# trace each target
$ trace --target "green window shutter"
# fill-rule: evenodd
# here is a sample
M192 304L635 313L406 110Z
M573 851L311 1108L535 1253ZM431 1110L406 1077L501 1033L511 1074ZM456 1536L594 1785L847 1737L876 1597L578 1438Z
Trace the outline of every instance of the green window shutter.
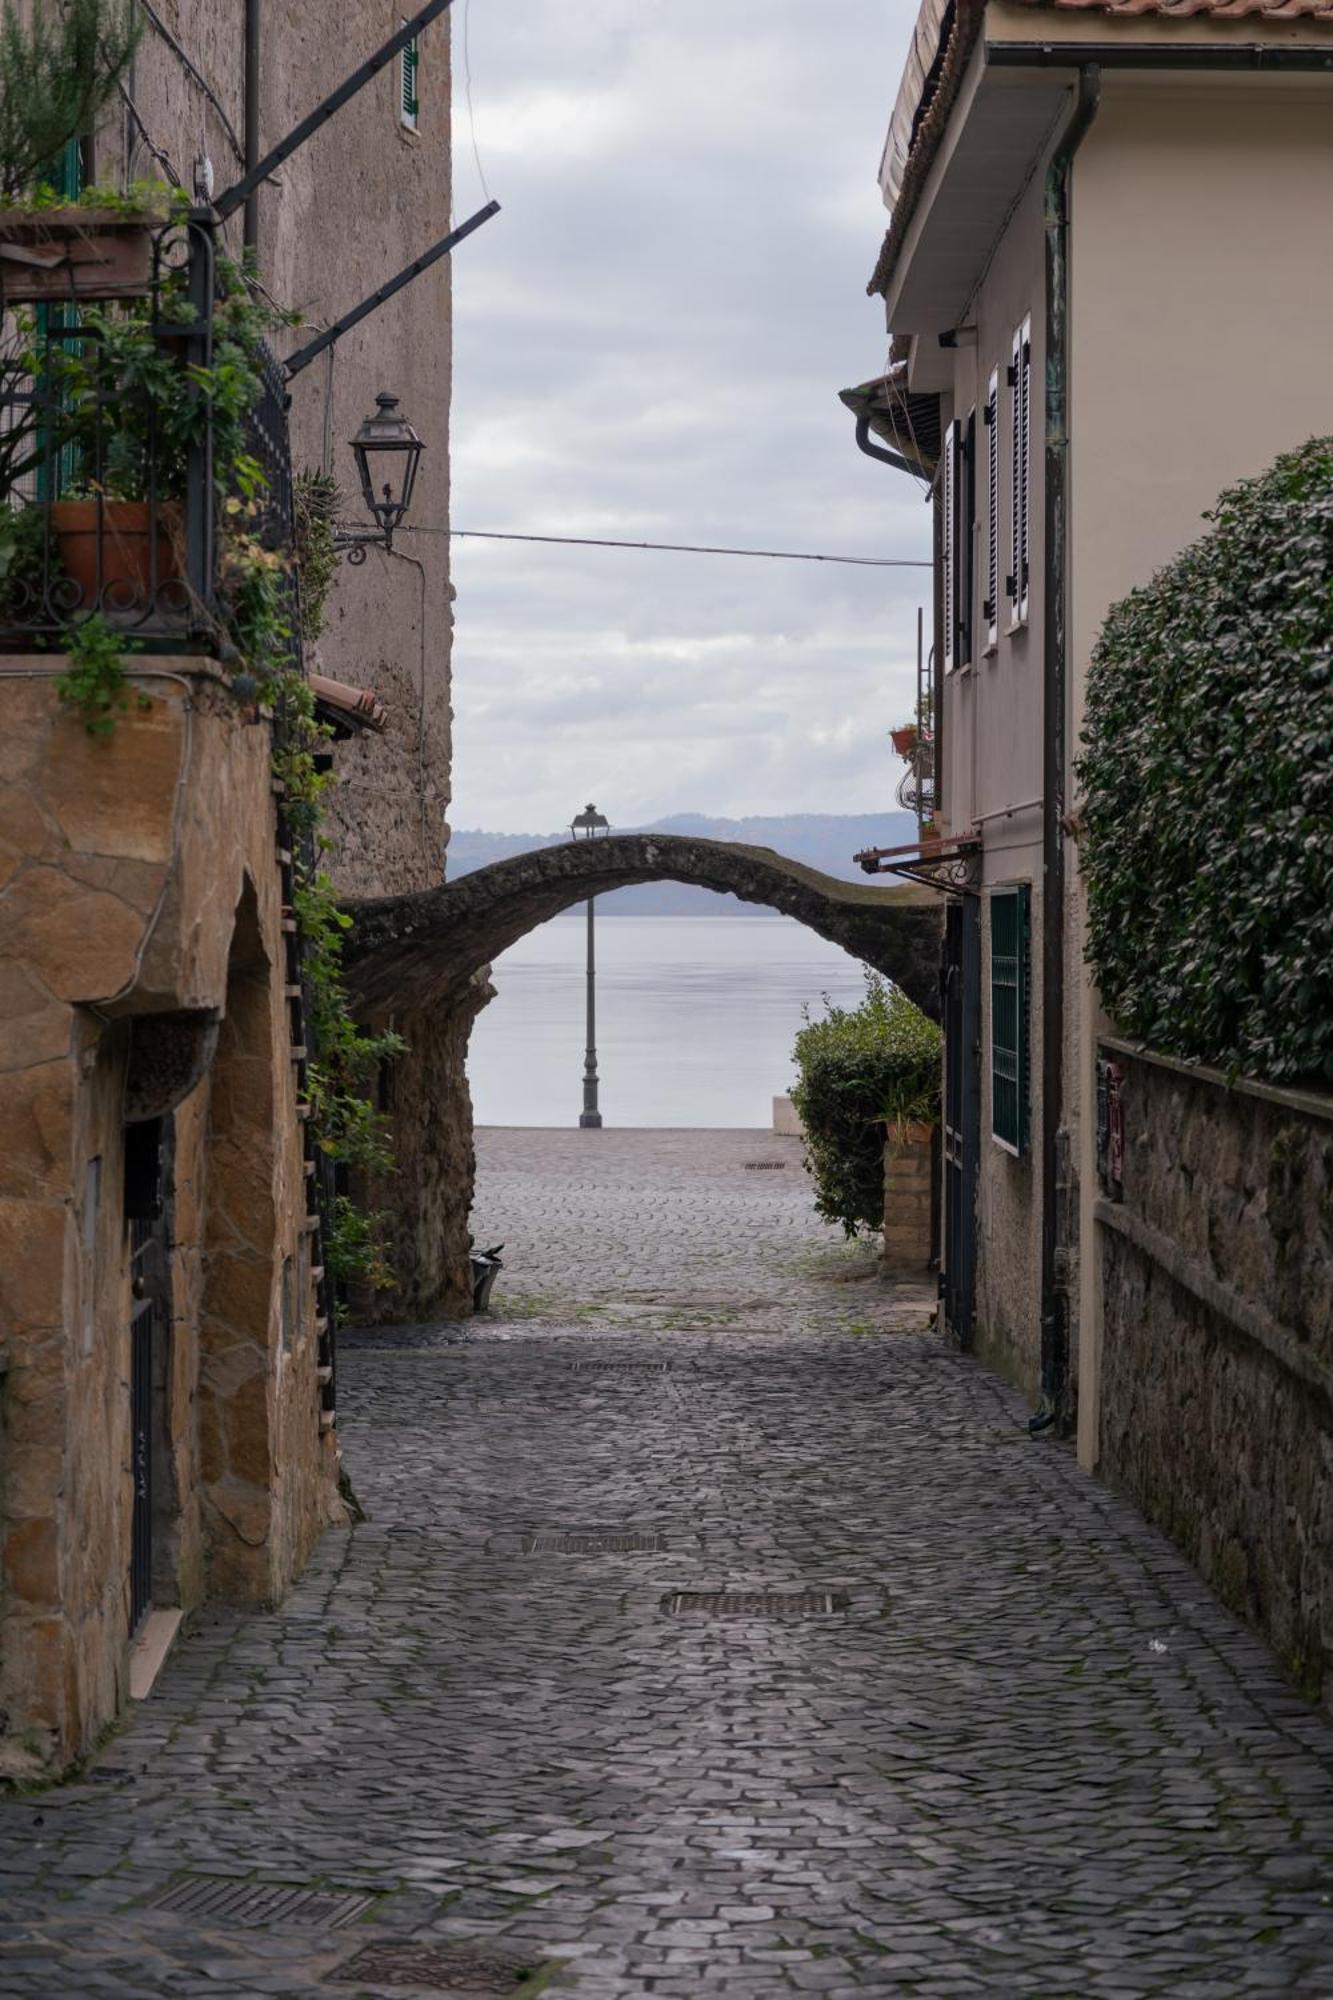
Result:
M418 118L418 95L419 51L417 41L416 37L403 48L400 57L400 114L403 124L414 129Z
M1026 884L1015 888L993 891L990 900L992 1133L1001 1144L1019 1155L1026 1152L1028 1143L1030 926L1030 891Z
M68 444L50 459L44 452L36 471L36 497L43 502L59 497L77 483L80 470L78 450ZM69 140L55 158L46 179L55 193L66 200L74 200L83 192L86 180L84 143L80 138ZM75 327L79 324L77 309L71 306L43 306L36 308L36 322L39 338L44 339L49 332Z

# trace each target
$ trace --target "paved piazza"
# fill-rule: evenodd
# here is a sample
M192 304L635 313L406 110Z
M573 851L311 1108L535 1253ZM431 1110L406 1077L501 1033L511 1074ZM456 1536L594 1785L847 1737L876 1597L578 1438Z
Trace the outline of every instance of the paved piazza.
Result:
M78 1785L0 1805L0 1993L6 1996L525 1993L708 1995L1333 1996L1333 1735L1171 1550L1049 1440L1030 1440L1019 1400L929 1332L926 1296L896 1293L812 1217L797 1146L756 1133L482 1133L477 1237L505 1241L507 1267L490 1321L344 1339L339 1390L342 1449L368 1520L326 1537L304 1581L279 1613L202 1617L169 1663L154 1694ZM674 1606L676 1592L726 1593L734 1615ZM152 1907L166 1891L205 1914Z

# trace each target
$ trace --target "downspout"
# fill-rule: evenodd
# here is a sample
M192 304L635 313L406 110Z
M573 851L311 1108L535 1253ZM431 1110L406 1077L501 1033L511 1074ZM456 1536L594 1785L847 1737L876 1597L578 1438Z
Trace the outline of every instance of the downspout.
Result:
M1080 66L1075 106L1045 176L1044 203L1046 293L1045 362L1043 832L1041 958L1042 1028L1041 1243L1041 1408L1029 1426L1035 1432L1063 1422L1068 1416L1068 1299L1059 1264L1059 1136L1063 1122L1065 898L1064 832L1068 674L1068 397L1069 199L1072 161L1097 112L1102 75L1097 63Z
M917 478L921 478L921 469L900 455L878 444L871 441L869 417L863 414L856 418L856 442L859 450L867 456Z
M244 17L244 87L243 162L245 174L250 173L260 160L260 20L261 0L245 0ZM243 242L245 250L258 257L258 191L254 190L245 201L243 219Z

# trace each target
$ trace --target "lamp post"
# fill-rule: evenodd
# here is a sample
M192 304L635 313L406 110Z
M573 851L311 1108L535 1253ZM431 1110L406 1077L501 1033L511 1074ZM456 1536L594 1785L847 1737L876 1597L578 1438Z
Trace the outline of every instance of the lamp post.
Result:
M376 397L377 411L363 420L350 445L356 464L363 501L377 525L372 529L336 530L335 547L347 551L350 563L363 563L368 546L392 547L393 535L411 505L423 444L412 425L399 413L398 398L383 391Z
M598 1102L598 1084L595 1026L595 979L594 898L590 896L587 901L586 998L586 1042L583 1087L583 1107L579 1120L580 1129L598 1129L603 1125ZM590 840L610 831L610 822L590 803L571 823L571 835L576 841L581 838Z

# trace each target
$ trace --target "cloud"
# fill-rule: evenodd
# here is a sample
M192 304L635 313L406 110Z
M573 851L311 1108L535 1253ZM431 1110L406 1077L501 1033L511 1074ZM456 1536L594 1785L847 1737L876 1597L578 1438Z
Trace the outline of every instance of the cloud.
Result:
M825 0L816 14L801 0L588 0L576 11L547 0L476 0L467 17L472 93L483 166L504 213L455 258L454 522L461 527L929 557L929 513L913 484L860 456L836 391L884 362L883 310L863 294L884 226L875 169L915 9L905 1ZM680 811L892 810L897 771L883 734L913 703L916 609L929 573L455 540L455 823L506 830L565 823L572 802L594 795L621 825ZM456 101L457 212L468 212L477 192L462 88Z

